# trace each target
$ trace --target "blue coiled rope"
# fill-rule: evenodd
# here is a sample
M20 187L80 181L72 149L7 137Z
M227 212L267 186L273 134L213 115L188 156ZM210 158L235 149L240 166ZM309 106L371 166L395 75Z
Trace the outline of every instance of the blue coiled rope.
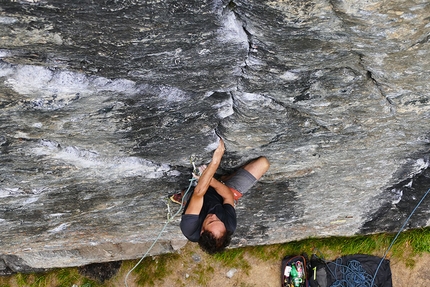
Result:
M342 259L338 258L335 262L328 263L335 266L334 271L332 271L333 278L339 278L330 287L372 287L371 282L372 276L366 272L359 261L353 260L349 261L347 265L344 265L337 262Z

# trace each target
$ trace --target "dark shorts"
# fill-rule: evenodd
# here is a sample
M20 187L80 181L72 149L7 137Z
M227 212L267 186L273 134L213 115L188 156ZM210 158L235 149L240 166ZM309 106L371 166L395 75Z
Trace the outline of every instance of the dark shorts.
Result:
M243 194L247 192L257 181L257 179L250 173L241 167L231 178L225 181L225 185L238 191Z

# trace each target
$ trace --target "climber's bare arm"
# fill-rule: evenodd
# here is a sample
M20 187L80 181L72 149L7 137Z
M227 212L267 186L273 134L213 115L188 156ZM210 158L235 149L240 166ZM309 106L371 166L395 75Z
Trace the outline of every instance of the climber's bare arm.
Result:
M189 204L184 214L199 214L203 206L203 198L206 192L209 187L213 177L218 168L225 150L224 142L220 138L219 144L216 150L215 150L211 161L207 167L203 172L199 178L197 186L195 188Z
M227 186L214 178L213 177L210 183L210 186L214 188L217 192L223 199L223 203L225 204L229 204L233 206L234 206L234 198L233 193L228 186Z

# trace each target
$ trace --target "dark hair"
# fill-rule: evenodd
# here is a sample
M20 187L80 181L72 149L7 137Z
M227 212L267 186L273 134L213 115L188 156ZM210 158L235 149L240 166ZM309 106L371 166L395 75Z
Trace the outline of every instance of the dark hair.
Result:
M210 254L213 254L221 252L230 244L231 240L232 233L228 231L225 232L221 237L217 238L210 232L208 231L203 231L203 232L200 236L198 243L201 248L206 252Z

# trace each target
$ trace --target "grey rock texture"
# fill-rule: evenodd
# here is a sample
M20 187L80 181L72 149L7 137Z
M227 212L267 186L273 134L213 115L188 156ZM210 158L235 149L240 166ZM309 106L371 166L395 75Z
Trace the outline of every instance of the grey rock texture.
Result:
M228 173L253 158L264 154L271 162L271 168L253 190L241 199L237 207L239 225L231 247L285 242L312 237L361 234L397 230L430 186L429 174L430 110L430 4L426 1L288 1L192 1L83 0L79 1L31 0L0 0L0 227L0 267L3 273L80 265L137 258L145 253L177 206L167 205L167 195L188 186L191 170L190 157L198 164L206 163L217 144L216 131L226 140L226 152L219 173ZM167 253L182 247L186 241L179 229L177 216L166 228L151 254ZM429 226L429 201L425 199L409 223L407 228Z

